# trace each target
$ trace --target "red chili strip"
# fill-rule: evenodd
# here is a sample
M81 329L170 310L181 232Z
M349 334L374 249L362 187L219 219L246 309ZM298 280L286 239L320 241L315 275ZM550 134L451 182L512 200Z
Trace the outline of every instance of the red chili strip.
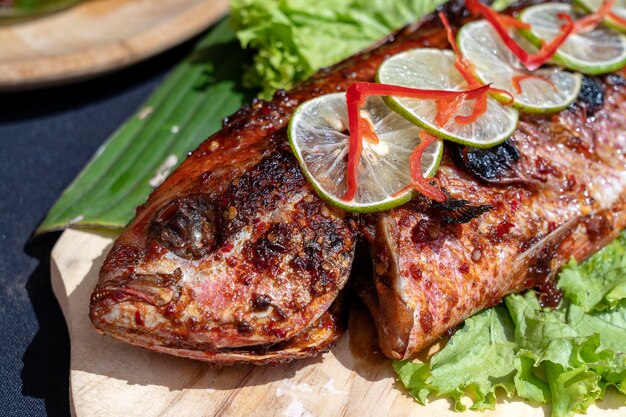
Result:
M462 115L458 115L455 117L455 121L460 124L464 124L465 125L474 123L480 116L486 112L488 103L488 94L486 93L475 99L475 104L473 110L471 114L466 116Z
M346 98L350 131L347 167L347 190L342 199L348 201L354 199L357 189L357 172L363 147L363 138L366 133L369 141L376 142L375 134L368 121L361 117L360 111L369 95L402 97L434 100L438 110L449 104L453 105L460 99L475 99L488 92L489 84L471 90L463 91L426 90L386 84L363 82L358 82L351 85L346 92Z
M626 18L624 18L612 12L608 12L608 17L620 24L626 26Z
M409 164L414 188L427 197L438 202L443 202L447 200L447 196L438 188L430 184L424 177L422 173L421 161L424 152L429 145L438 140L436 137L423 131L421 131L419 135L421 142L414 150L410 158Z
M446 16L443 12L439 12L439 17L447 33L448 40L456 56L455 62L455 66L464 79L468 84L469 88L473 88L481 84L474 74L475 72L473 64L466 59L461 53L456 42L453 31ZM471 114L466 116L461 115L455 116L455 122L462 124L470 124L475 122L480 116L486 112L487 108L487 101L488 97L487 92L475 99L475 105ZM513 97L509 94L511 104L513 100ZM490 90L500 92L504 90L492 90L490 86Z
M465 97L460 95L455 98L451 100L439 99L441 100L436 100L436 105L437 113L435 117L435 123L439 126L445 126L453 115L457 113L465 99Z
M506 27L520 29L525 29L527 30L531 28L531 25L518 19L508 15L498 14L498 18L501 24Z
M419 135L421 142L413 151L410 157L409 163L412 179L412 185L408 186L394 194L393 195L394 197L403 193L412 188L429 198L438 202L443 202L447 200L447 196L437 187L431 184L430 181L436 182L434 178L429 181L422 175L421 162L422 156L428 146L439 139L423 130Z
M447 17L443 12L439 12L439 17L446 30L448 41L456 55L455 66L470 88L474 88L481 84L474 75L474 68L472 63L470 62L461 54L455 39L453 31Z
M557 16L566 22L561 28L560 33L549 43L544 42L539 51L535 54L531 54L526 51L508 34L507 27L503 22L509 22L505 19L501 19L501 15L486 5L477 0L466 0L466 6L471 13L481 15L491 24L507 47L520 61L526 68L532 71L538 69L551 58L574 30L575 25L570 16L564 13L559 13Z
M591 13L584 17L576 21L574 25L574 33L584 33L588 32L592 30L600 24L601 24L606 16L612 14L610 11L611 8L615 2L615 0L605 0L600 8L595 12Z
M549 84L553 91L557 92L558 91L556 87L553 82L549 79L537 75L531 74L523 74L525 75L520 75L512 77L512 84L517 94L522 94L522 89L521 82L527 79L537 79L545 82Z

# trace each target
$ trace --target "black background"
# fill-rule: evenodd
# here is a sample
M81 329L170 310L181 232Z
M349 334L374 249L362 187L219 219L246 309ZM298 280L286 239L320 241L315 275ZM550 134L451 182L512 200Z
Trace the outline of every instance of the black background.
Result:
M32 240L31 235L59 195L85 164L103 141L136 110L177 62L189 52L194 40L135 66L87 82L37 91L0 94L0 416L69 416L69 339L61 311L51 290L49 274L49 255L59 233L48 235Z

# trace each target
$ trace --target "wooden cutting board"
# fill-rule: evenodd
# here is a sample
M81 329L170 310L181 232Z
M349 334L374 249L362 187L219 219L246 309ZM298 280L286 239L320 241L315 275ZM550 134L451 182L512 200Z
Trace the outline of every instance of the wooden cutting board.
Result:
M439 399L424 407L412 401L396 384L389 360L377 353L373 340L374 334L369 316L361 308L353 309L350 320L350 332L343 337L335 348L320 357L276 366L239 366L213 368L204 363L158 354L122 343L97 333L87 317L90 294L96 283L99 269L115 237L113 233L66 230L52 251L51 273L53 289L65 315L71 339L70 398L74 417L142 417L161 416L184 417L201 416L310 417L343 416L366 417L370 416L471 417L481 416L544 417L550 408L532 407L520 401L501 402L495 411L458 413L451 411L449 401ZM623 417L626 413L623 397L614 394L589 409L588 415L594 417Z
M125 66L158 53L199 33L227 12L228 0L88 0L77 6L49 16L26 22L0 27L0 91L32 88L87 78Z

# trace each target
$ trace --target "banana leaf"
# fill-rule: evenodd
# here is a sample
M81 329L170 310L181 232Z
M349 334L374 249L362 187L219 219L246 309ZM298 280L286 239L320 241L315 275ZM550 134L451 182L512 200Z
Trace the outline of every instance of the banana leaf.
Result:
M149 194L185 157L187 153L220 128L223 118L232 113L253 96L253 92L240 88L241 70L247 55L239 46L233 31L224 20L211 30L196 46L190 56L177 66L164 82L147 100L100 148L77 177L61 195L35 233L35 235L68 227L92 227L123 228L133 217L137 206L143 203Z

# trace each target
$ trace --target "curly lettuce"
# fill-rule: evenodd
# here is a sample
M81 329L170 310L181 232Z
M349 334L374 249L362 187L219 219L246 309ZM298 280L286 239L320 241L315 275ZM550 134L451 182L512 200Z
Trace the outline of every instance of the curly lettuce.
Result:
M244 84L248 87L262 88L261 96L267 98L278 88L288 89L296 82L306 79L319 68L331 65L367 47L373 42L380 39L392 31L434 10L443 0L319 0L314 3L308 0L231 0L230 22L242 46L254 50L253 64L244 73Z
M534 292L528 292L523 295L511 295L505 298L505 303L482 312L468 319L442 350L433 356L427 364L408 361L395 361L394 367L402 383L417 401L424 404L433 396L452 398L456 410L465 410L462 397L469 397L472 401L471 409L480 410L495 408L497 390L509 396L516 395L533 404L552 403L552 417L566 417L576 413L584 413L589 405L602 398L609 385L626 395L626 298L623 291L626 274L626 231L619 238L582 264L572 261L559 273L559 284L566 297L557 309L542 308Z

